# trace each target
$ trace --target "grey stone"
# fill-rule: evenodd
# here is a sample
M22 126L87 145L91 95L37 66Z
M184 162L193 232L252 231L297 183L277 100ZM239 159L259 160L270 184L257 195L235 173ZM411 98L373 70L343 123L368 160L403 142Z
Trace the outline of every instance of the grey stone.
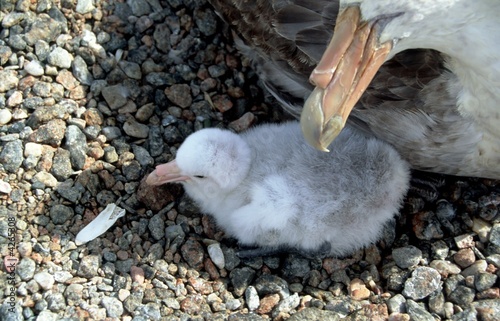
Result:
M38 315L36 319L38 321L55 321L59 320L59 315L48 310L42 310Z
M500 300L498 299L486 299L488 300L483 300L477 301L472 303L473 307L478 310L480 315L478 319L483 320L493 321L497 319L500 314Z
M310 307L302 310L292 315L287 321L315 321L319 320L326 321L338 321L343 320L346 318L339 313L332 311L327 311L316 308Z
M153 165L154 164L154 160L150 155L148 151L143 147L138 145L132 145L132 149L136 159L142 167L148 167Z
M212 65L210 66L209 66L208 70L211 77L216 78L223 76L226 72L227 68L223 65Z
M62 148L58 148L54 155L52 167L51 172L59 181L63 181L69 178L73 172L71 165L70 156L70 152Z
M66 50L62 48L58 47L55 47L49 54L47 58L48 63L52 65L60 68L69 69L73 60L73 58L71 54Z
M435 269L427 267L417 267L412 273L411 277L405 282L403 293L406 296L416 300L421 299L426 297L432 293L442 288L441 276Z
M127 0L127 3L135 16L139 17L144 15L148 15L151 11L151 7L150 6L146 0Z
M21 140L15 140L6 143L0 153L0 163L2 163L6 171L12 173L16 173L23 161L23 148Z
M30 74L34 76L40 76L44 74L44 69L42 65L39 61L35 60L32 60L24 66L25 71Z
M48 295L47 294L46 300L48 305L48 309L52 311L53 312L58 312L63 311L66 307L66 301L62 293L52 293Z
M35 272L36 265L34 261L30 258L26 257L22 259L21 259L19 263L16 268L16 272L23 281L31 280L32 279Z
M146 122L150 119L154 112L155 105L153 103L149 103L143 106L138 109L135 116L138 121L142 122Z
M16 50L25 50L26 46L27 48L27 43L21 35L17 34L10 36L7 40L7 42L10 46L11 47Z
M226 301L225 305L227 309L229 309L231 311L237 310L241 305L241 302L237 299L233 299Z
M412 300L407 300L407 312L410 316L411 320L418 321L433 321L435 320L433 316L421 306L419 304Z
M171 33L170 30L168 23L164 23L162 24L158 24L155 26L155 30L153 34L153 37L156 43L156 47L160 50L165 53L168 53L170 50L170 43L169 41ZM154 73L149 73L148 76L149 78L154 77ZM152 84L157 82L153 79L151 79L147 82L150 82Z
M30 110L34 110L44 105L44 101L42 97L27 97L29 98L25 98L22 104L23 107Z
M154 215L149 221L148 227L152 237L157 240L159 240L163 238L165 234L164 235L165 225L165 218L164 214L158 214Z
M43 272L39 272L33 276L33 279L39 284L42 289L46 290L50 290L54 284L55 280L53 275L45 271L41 271Z
M476 289L480 292L488 289L492 287L493 287L497 280L497 276L495 274L487 273L481 273L477 274L474 281L475 281L475 285Z
M80 284L69 284L64 292L64 295L69 305L77 305L81 302L83 294L84 287Z
M462 270L461 275L463 275L465 277L478 274L479 273L485 272L487 267L487 263L486 260L478 260L468 267L466 269Z
M232 248L230 248L221 244L221 248L223 252L225 260L225 266L226 270L231 271L239 265L241 261L237 255L235 250Z
M13 70L0 70L0 93L6 92L9 90L17 87L19 80L17 76L17 73Z
M65 136L66 141L65 146L70 153L70 159L72 167L78 170L83 169L85 165L87 149L86 138L85 134L77 126L73 125L69 125L66 129Z
M33 94L34 94L41 97L46 98L51 96L52 86L52 84L46 82L38 81L33 85L32 90Z
M37 40L35 44L35 53L40 61L45 61L47 58L50 52L50 47L48 43L42 39L38 40Z
M177 127L171 126L167 126L164 131L163 138L167 144L173 144L178 143L183 141L184 137Z
M102 306L106 309L107 316L111 318L120 318L123 313L123 307L122 302L117 299L118 298L110 297L103 297L101 301Z
M12 118L12 114L10 110L8 109L0 109L0 126L3 125L4 125L10 122Z
M81 14L85 14L90 12L95 8L93 5L93 1L91 0L78 0L76 6L75 11Z
M142 301L144 296L144 292L142 291L135 291L130 294L130 296L126 298L123 304L123 306L127 311L131 313L135 311L142 303Z
M72 63L72 73L78 81L85 85L92 85L93 81L94 81L92 74L89 72L88 67L85 61L81 56L77 55L74 59Z
M100 266L101 260L100 256L94 255L89 255L82 258L77 272L79 276L87 278L90 278L98 275L98 270Z
M272 317L276 317L281 313L289 313L295 309L300 303L300 298L298 294L299 293L294 293L294 294L284 298L278 304L274 309L272 313Z
M0 308L0 320L7 321L22 321L26 319L23 315L23 309L20 305L20 303L14 304L14 307L10 304L9 300L5 299L1 305Z
M129 92L127 88L120 84L118 85L110 86L102 88L101 92L109 107L113 110L115 110L125 105L128 100Z
M24 36L28 45L32 46L39 40L43 40L49 43L55 41L62 31L65 24L60 22L55 19L52 19L49 15L42 13L37 16L33 22L28 28L28 32ZM57 10L56 8L52 8L51 12ZM65 16L61 14L63 18Z
M121 129L115 126L107 126L102 129L102 134L105 135L106 139L109 141L111 141L117 138L122 136Z
M36 103L33 107L24 106L31 109L36 108L29 118L26 125L36 129L41 125L48 122L52 121L54 122L50 124L55 124L55 120L60 120L66 116L67 110L63 104L57 104L53 106L49 106L38 108ZM61 124L57 124L65 129L65 123ZM43 104L43 100L41 98L41 104Z
M145 316L147 320L159 321L163 319L162 318L160 311L160 305L152 302L149 302L149 303L139 306L136 310L139 314Z
M221 248L220 243L214 243L209 245L208 244L207 250L211 260L219 269L223 269L225 266L225 262L224 255Z
M418 265L418 264L422 258L422 254L421 250L414 246L410 245L405 247L393 249L392 254L393 258L397 265L401 268L406 269L410 267Z
M438 293L430 296L429 299L428 303L429 309L430 312L435 313L441 316L445 316L445 307L444 309L445 302L445 298L443 292Z
M249 285L245 291L245 301L249 310L251 311L255 310L259 307L260 303L259 297L255 288L256 287Z
M125 260L118 260L115 262L115 266L117 271L123 274L129 274L132 266L134 263L133 259L129 259Z
M67 200L73 203L77 203L81 198L84 192L85 192L85 188L79 183L78 182L73 185L73 180L68 180L64 182L63 182L58 185L56 190L59 194L60 195Z
M34 175L33 183L38 182L42 183L44 186L48 187L52 187L52 188L57 186L57 179L51 174L47 172L43 171L41 171Z
M466 306L470 304L474 301L475 294L474 290L463 285L458 285L451 293L448 297L449 301L450 301L461 306Z
M9 28L20 23L25 17L25 15L24 13L16 12L10 12L3 17L2 23L2 27L5 28Z
M126 134L132 137L139 138L147 138L149 133L149 127L146 125L137 122L134 118L130 117L129 117L123 126L123 129Z
M155 157L156 157L162 154L163 152L164 147L164 143L162 138L161 129L159 126L149 126L149 133L145 146L149 152L150 156Z
M406 311L406 300L403 295L400 294L396 294L387 301L387 306L390 314L391 313L405 313Z
M134 160L125 163L122 167L122 171L125 176L129 182L130 181L137 180L141 178L141 167L138 161Z
M64 283L73 277L73 276L70 272L66 271L56 271L54 274L54 280L59 283Z
M477 315L477 311L474 309L467 309L463 311L455 314L454 314L451 319L453 321L474 321L478 320Z
M42 143L54 146L55 147L60 145L65 133L66 128L66 124L63 120L59 119L53 119L46 124L41 126L30 135L30 141L37 143Z
M168 226L165 230L165 236L168 241L169 241L171 250L176 250L184 241L185 237L185 233L181 226L179 225L170 225L172 226Z
M119 65L123 72L130 78L139 80L143 78L142 77L141 67L136 63L125 61L121 61L120 60Z
M104 149L104 158L106 162L111 163L118 161L118 157L119 158L115 148L112 146L106 146Z
M0 45L0 65L3 65L9 61L9 59L12 55L12 51L10 47L2 45Z
M497 246L500 246L500 223L497 223L493 225L493 226L490 233L489 240L491 243Z

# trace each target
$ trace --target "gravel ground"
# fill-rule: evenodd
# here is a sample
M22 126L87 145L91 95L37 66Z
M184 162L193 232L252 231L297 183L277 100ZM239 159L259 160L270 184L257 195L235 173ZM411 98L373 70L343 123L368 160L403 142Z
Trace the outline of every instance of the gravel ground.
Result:
M142 181L155 165L171 159L182 140L194 130L215 125L241 131L258 122L277 122L287 117L263 91L247 60L235 50L227 27L219 20L205 0L54 0L0 0L0 243L4 263L0 272L0 320L288 320L341 320L500 320L500 243L500 182L482 179L457 178L417 173L400 216L388 226L381 242L346 258L306 259L292 253L244 260L236 257L237 243L225 237L208 217L201 215L179 186L149 188ZM110 202L118 202L128 213L101 237L77 247L74 236Z

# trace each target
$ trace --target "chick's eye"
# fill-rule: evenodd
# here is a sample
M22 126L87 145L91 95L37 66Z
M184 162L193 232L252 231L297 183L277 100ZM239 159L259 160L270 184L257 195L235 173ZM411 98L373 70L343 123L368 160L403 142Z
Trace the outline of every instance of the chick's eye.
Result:
M200 178L205 178L205 176L201 175L196 175L193 177Z

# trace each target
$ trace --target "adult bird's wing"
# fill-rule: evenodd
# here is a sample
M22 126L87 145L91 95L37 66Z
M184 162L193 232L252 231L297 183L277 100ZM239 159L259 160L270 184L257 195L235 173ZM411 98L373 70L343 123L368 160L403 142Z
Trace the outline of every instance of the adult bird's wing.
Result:
M438 51L419 49L401 52L382 66L349 117L348 122L365 132L391 143L415 169L457 175L484 176L479 165L474 164L474 147L482 138L472 121L461 116L456 107L456 93L446 85L456 77L446 70L443 56ZM252 1L238 0L209 0L216 10L235 32L240 50L254 61L254 67L267 88L289 113L299 118L304 101L313 88L307 79L321 57L333 33L339 5L339 1L273 0L269 1L261 0Z

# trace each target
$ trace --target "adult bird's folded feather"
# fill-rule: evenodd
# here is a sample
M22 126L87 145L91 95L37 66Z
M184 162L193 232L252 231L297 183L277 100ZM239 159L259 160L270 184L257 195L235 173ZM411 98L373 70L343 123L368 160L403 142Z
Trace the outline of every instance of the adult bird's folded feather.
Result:
M182 183L188 195L196 201L202 211L213 216L220 227L229 235L234 237L243 245L251 245L274 249L283 247L313 252L327 248L329 255L343 255L376 241L384 225L396 215L409 186L409 166L391 146L375 138L369 138L351 128L346 128L330 146L331 153L323 153L308 145L303 138L298 121L278 125L262 125L238 135L227 130L215 129L203 129L189 136L180 147L174 160L170 163L157 166L155 171L148 176L147 183L154 185L175 182Z

